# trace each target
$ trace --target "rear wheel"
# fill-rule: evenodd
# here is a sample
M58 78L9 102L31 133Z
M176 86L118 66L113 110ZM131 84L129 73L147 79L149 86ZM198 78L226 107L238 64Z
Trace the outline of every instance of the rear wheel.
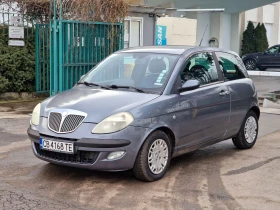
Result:
M134 174L137 178L141 180L150 182L158 180L162 178L165 174L170 163L171 157L171 145L170 141L168 137L164 132L160 131L156 131L150 135L146 140L138 154L133 170Z
M252 59L249 59L244 62L246 63L244 63L247 70L255 70L257 68L256 61Z
M235 146L239 149L251 149L255 144L257 139L259 126L258 123L258 119L256 113L253 111L249 111L245 118L245 119L237 136L232 139Z

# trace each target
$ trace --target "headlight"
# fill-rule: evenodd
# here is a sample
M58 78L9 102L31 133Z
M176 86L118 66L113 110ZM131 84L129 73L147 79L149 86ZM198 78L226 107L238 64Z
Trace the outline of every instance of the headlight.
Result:
M107 118L102 121L96 126L94 128L92 131L92 133L97 134L104 134L113 133L121 130L125 128L131 124L134 120L133 116L129 113L127 112L123 112L111 116Z
M32 114L31 121L32 124L37 126L38 124L39 126L40 116L41 104L39 103L34 109Z

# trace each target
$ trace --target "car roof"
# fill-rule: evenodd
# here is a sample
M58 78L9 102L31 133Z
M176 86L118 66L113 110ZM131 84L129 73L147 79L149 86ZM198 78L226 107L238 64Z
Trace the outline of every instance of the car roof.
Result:
M207 47L197 46L186 46L180 45L182 46L147 46L139 47L127 48L119 51L116 53L134 53L138 52L147 53L159 53L168 54L181 55L188 51L191 53L193 53L197 51L205 51L224 52L229 53L237 55L235 52L230 51L218 48Z
M274 47L280 47L280 44L276 44L276 45L271 46L267 49Z

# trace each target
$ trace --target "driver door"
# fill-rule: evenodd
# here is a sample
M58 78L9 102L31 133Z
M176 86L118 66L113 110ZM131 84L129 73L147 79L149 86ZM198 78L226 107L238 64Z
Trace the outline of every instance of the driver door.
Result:
M179 96L180 113L177 114L180 116L180 135L178 145L183 148L191 145L195 145L222 138L226 132L230 117L230 92L228 88L222 80L222 73L218 70L212 53L208 52L201 52L190 57L187 61L184 68L180 74L178 80L183 84L190 79L200 81L201 87L195 90L182 93Z
M279 46L275 46L269 49L271 50L269 51L273 52L269 54L270 56L270 65L268 66L275 67L279 67L280 65L280 48Z
M264 53L258 56L258 63L260 67L267 67L271 65L271 54L265 53Z

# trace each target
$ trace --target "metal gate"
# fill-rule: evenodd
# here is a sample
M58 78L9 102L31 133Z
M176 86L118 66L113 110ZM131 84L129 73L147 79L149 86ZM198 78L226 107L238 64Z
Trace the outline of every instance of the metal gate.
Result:
M44 92L49 92L50 90L50 31L49 24L36 24L36 91L37 93Z
M50 47L50 91L51 95L67 90L73 87L78 80L98 63L113 52L123 48L123 27L121 23L117 24L105 23L96 23L73 21L60 20L51 22ZM114 39L108 39L112 32L114 37Z
M51 96L58 93L72 88L80 78L83 75L89 71L98 63L113 52L122 49L124 45L123 34L123 23L114 23L86 22L67 20L62 20L54 18L49 24L36 24L36 92L50 92Z

